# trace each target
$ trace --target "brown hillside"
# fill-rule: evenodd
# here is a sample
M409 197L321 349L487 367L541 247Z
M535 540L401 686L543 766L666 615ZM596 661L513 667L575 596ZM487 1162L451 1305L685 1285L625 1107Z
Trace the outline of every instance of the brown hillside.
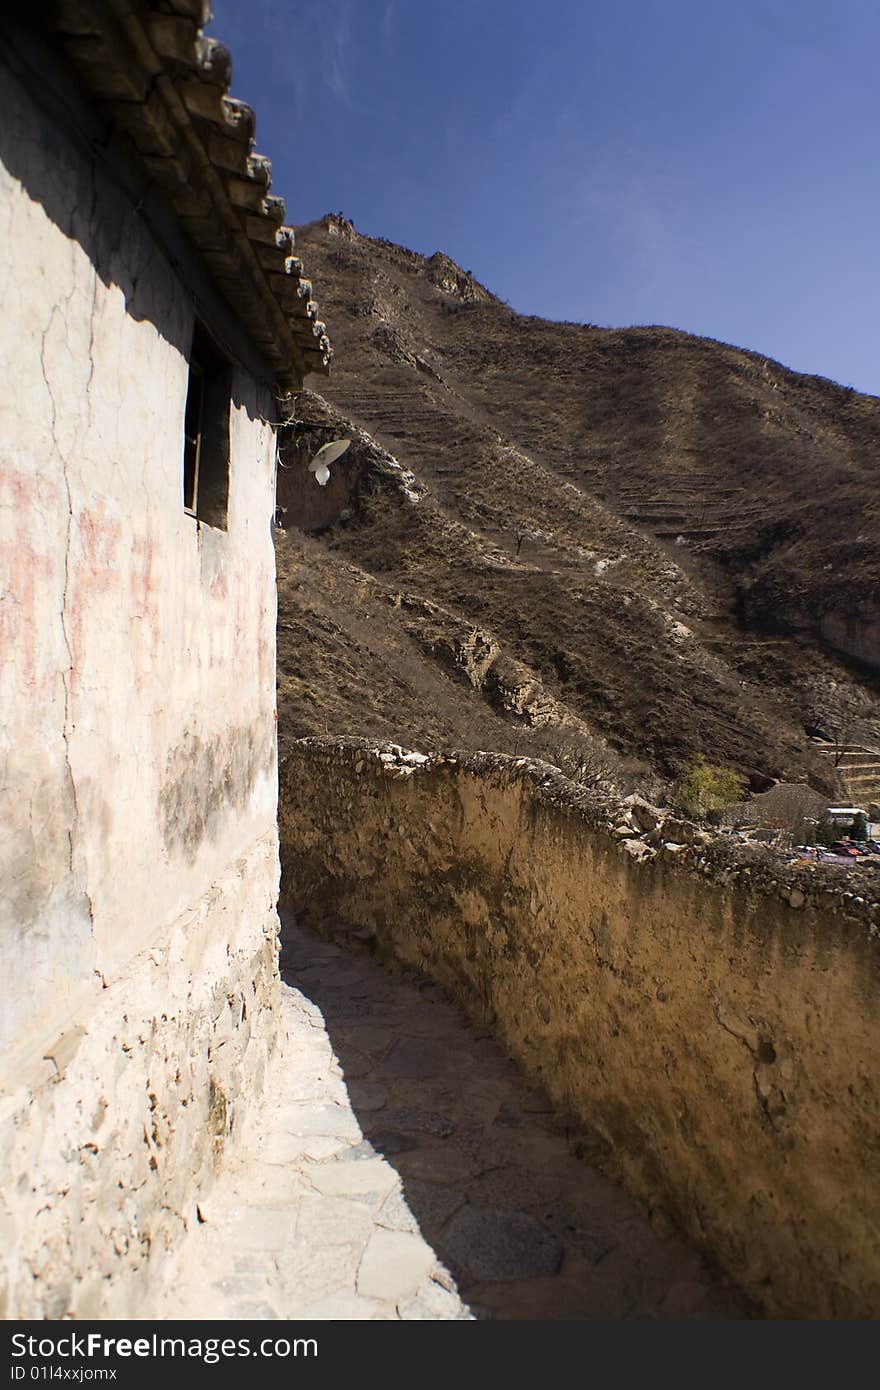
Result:
M662 779L699 753L757 774L799 776L829 787L829 763L808 746L806 728L828 728L845 708L849 738L878 741L877 678L845 671L829 642L880 666L876 602L880 547L873 465L880 442L880 401L785 369L748 352L667 329L606 330L518 316L441 254L429 258L361 236L342 218L326 218L298 233L333 330L336 359L324 398L304 394L284 449L278 501L288 507L286 533L278 535L281 739L308 732L363 733L407 743L442 743L536 753L558 763L576 755L627 780ZM323 440L352 431L356 440L322 491L306 473L306 459Z

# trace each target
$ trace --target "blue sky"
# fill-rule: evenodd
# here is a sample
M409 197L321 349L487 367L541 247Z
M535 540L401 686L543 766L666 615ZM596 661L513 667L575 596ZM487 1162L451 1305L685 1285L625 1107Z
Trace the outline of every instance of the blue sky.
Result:
M545 6L513 0L216 0L211 31L233 51L233 93L256 107L258 150L273 159L273 190L288 199L288 220L301 223L340 209L362 230L429 254L442 249L520 312L611 326L660 322L758 350L794 367L880 395L880 80L880 6L873 0L554 0Z

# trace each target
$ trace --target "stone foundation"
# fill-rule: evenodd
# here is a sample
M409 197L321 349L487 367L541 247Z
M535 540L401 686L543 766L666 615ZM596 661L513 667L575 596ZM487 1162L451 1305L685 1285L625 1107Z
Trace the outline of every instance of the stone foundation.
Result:
M159 1290L164 1255L198 1216L198 1202L210 1189L216 1164L245 1128L251 1103L258 1100L275 1037L278 1000L277 937L277 841L269 834L229 868L199 901L131 961L119 978L99 991L52 1045L8 1088L0 1103L0 1167L7 1176L0 1204L3 1290L0 1315L7 1318L128 1318L145 1316Z
M880 988L877 890L868 874L814 873L758 850L749 855L725 842L647 845L637 832L615 828L616 810L544 766L501 757L455 755L410 761L348 741L337 746L304 741L286 758L281 781L282 900L313 922L329 916L373 934L378 946L437 979L495 1031L530 1076L540 1080L556 1104L599 1133L608 1145L609 1165L660 1222L670 1222L707 1252L772 1316L862 1318L880 1313L880 1198L874 1172L880 1147L880 1057L876 1025Z

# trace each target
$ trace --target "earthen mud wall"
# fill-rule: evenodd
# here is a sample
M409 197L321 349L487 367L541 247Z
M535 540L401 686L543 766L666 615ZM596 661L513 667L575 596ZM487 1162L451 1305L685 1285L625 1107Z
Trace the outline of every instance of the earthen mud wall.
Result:
M880 1130L877 1006L880 997L879 906L864 880L817 872L680 831L677 843L627 827L627 811L574 786L546 765L487 755L412 756L348 741L334 744L305 740L284 761L281 778L282 899L314 924L329 919L374 933L376 947L429 974L490 1025L529 1075L540 1080L556 1103L605 1138L610 1167L656 1216L696 1240L771 1316L872 1317L880 1310L880 1195L875 1179Z

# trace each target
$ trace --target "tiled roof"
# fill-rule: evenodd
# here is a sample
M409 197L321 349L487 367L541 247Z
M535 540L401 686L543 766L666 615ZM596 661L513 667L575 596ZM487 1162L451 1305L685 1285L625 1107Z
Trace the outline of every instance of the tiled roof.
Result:
M230 96L231 58L225 46L202 33L211 13L208 0L53 0L48 23L87 93L130 138L153 180L161 189L222 293L271 367L280 390L295 390L306 372L327 372L332 351L301 262L293 255L294 231L285 225L285 200L270 194L270 160L253 152L255 121L253 109Z

